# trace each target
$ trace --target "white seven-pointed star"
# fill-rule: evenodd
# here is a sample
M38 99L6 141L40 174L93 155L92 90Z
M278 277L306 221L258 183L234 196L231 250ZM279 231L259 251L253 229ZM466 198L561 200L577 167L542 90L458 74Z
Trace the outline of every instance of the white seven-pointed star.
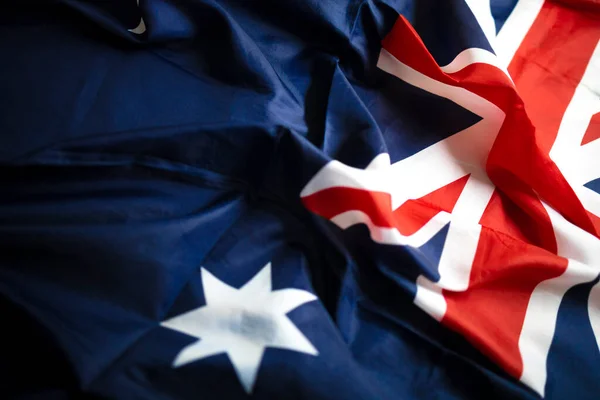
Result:
M162 322L162 326L175 330L200 339L182 349L172 363L175 368L203 358L222 353L227 354L239 379L247 393L251 393L265 348L270 346L315 355L319 353L312 344L289 319L285 314L301 305L316 299L316 295L303 290L291 288L271 291L271 264L269 263L239 290L221 281L205 269L201 268L201 275L206 302L206 305Z

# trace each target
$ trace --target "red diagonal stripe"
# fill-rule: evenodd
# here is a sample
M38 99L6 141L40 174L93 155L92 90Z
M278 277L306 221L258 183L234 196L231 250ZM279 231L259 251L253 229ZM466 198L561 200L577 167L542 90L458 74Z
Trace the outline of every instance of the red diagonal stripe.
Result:
M402 235L412 235L420 229L436 215L441 211L451 212L463 189L468 179L467 175L421 198L407 201L394 211L392 211L391 198L388 193L377 192L345 187L331 187L302 198L303 203L307 209L325 218L329 219L348 211L357 210L367 214L373 223L377 226L385 228L397 228Z
M595 113L592 117L589 125L582 139L581 145L584 145L597 139L600 138L600 113Z

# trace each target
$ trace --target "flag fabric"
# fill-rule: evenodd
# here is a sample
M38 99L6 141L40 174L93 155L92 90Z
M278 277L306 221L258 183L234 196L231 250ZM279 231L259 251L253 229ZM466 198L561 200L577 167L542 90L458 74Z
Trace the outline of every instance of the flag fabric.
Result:
M600 392L600 82L600 3L595 0L341 0L233 1L190 0L20 1L0 5L0 348L0 398L215 399L244 398L327 399L597 399Z

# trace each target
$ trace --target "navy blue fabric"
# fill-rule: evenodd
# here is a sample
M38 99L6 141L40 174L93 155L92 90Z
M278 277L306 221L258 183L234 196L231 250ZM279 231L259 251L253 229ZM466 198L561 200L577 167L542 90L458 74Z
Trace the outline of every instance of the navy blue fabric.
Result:
M439 63L446 63L467 47L490 48L468 8L459 1L288 0L278 1L141 0L139 9L134 0L33 2L18 0L0 6L0 298L3 336L0 342L0 398L218 399L247 397L225 353L177 369L170 367L175 356L191 338L160 326L160 322L206 303L199 273L202 266L233 287L240 287L271 261L274 289L292 287L315 293L319 299L290 312L288 316L319 351L318 357L277 349L266 350L252 395L256 398L391 399L537 398L533 393L490 362L460 336L446 329L413 305L414 281L420 273L435 277L444 231L418 251L372 243L363 225L343 232L309 213L300 204L299 191L328 160L335 159L362 168L384 150L396 162L478 121L475 116L454 104L400 82L375 68L381 41L400 13L412 21ZM143 17L148 31L140 34L131 33Z
M600 193L600 179L596 179L594 180L593 180L584 184L584 186L598 193Z
M496 27L496 31L499 32L503 25L506 20L516 5L519 0L494 0L490 2L492 15L494 19Z
M581 348L587 348L592 349L597 348L596 340L591 326L587 308L580 305L587 303L591 288L598 283L598 278L591 282L575 286L568 291L562 301L558 316L556 334L552 343L548 359L548 381L545 388L547 398L560 398L575 397L579 399L595 399L598 395L592 391L588 390L588 382L597 382L597 372L594 367L600 360L600 354L595 351L588 351L576 358L572 356L574 352L581 353ZM561 370L578 371L577 375L561 373Z

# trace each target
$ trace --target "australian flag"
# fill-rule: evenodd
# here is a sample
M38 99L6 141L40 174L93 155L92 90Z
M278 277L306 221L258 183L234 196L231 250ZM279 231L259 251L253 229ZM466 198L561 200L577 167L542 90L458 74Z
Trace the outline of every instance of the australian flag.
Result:
M600 398L600 5L596 0L10 0L0 5L0 399L596 399Z

